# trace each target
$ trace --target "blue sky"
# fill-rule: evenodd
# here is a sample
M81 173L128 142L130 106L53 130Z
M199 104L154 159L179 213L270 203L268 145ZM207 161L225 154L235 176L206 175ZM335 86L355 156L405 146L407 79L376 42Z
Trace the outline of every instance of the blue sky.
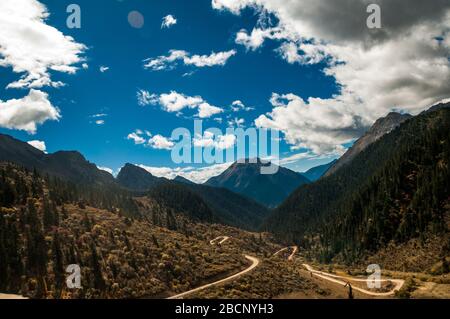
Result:
M74 1L42 0L51 16L44 22L88 47L79 56L85 60L77 64L79 68L74 75L50 70L51 81L62 81L66 86L55 88L48 86L40 89L48 94L52 105L60 110L60 117L58 121L49 120L38 126L35 134L21 130L0 127L0 133L6 133L25 141L34 140L45 141L48 153L60 150L79 150L89 160L100 166L117 170L127 162L153 167L175 167L170 150L138 145L126 137L138 129L169 138L173 129L183 126L193 131L193 117L195 110L184 109L181 115L164 110L159 103L148 103L144 106L138 104L137 93L141 89L151 94L160 95L175 91L186 96L194 97L199 96L210 105L224 109L223 113L204 119L204 128L217 127L225 131L228 120L236 118L245 120L245 127L253 127L255 119L272 111L276 105L270 99L273 93L281 95L292 94L306 101L310 97L326 101L339 95L341 84L334 77L323 74L329 62L323 59L314 63L294 63L279 52L280 41L267 39L254 50L236 42L236 34L241 30L251 30L261 25L261 16L253 8L242 8L239 15L227 10L218 10L212 6L211 0L182 1L178 0L160 0L146 1L132 0L96 1L78 0L81 10L81 29L69 29L66 25L66 7ZM169 50L185 50L189 56L236 51L223 65L201 67L180 63L159 71L144 68L145 60L169 55ZM285 166L300 171L331 161L338 156L337 152L319 152L312 142L306 145L300 143L297 136L282 140L281 153L283 158L312 151L312 158L297 160ZM0 100L19 99L28 93L26 89L5 88L10 83L17 80L20 75L9 67L0 68ZM142 28L132 28L127 17L131 11L138 11L144 18L145 22ZM350 135L340 134L335 144L347 147L364 129L359 128ZM176 18L177 23L167 28L161 28L162 19L169 14ZM231 111L232 101L241 101L252 110ZM276 12L266 12L275 27L279 22ZM358 122L365 128L371 121L366 119L347 125L354 128ZM395 105L391 105L378 114L382 115L392 108L404 109ZM102 66L109 68L106 72L99 72ZM88 64L87 70L81 67L82 63ZM94 118L97 113L107 115ZM96 124L99 120L104 121L102 125ZM223 119L221 124L217 122L217 118ZM143 138L151 138L143 133Z

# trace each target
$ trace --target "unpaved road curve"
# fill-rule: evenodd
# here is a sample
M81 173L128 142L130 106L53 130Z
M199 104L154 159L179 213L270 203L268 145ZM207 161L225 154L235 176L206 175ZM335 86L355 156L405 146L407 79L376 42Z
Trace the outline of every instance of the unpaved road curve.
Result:
M328 273L315 270L310 266L306 264L302 264L306 269L317 277L339 284L344 286L348 284L346 280L350 281L365 282L368 280L364 279L360 279L340 276ZM368 295L375 296L384 297L393 295L396 291L400 290L404 283L404 280L396 279L386 279L378 281L382 282L387 282L389 281L395 284L395 288L388 292L379 293L360 288L358 287L352 286L353 289Z
M211 246L212 245L215 245L216 243L220 245L221 245L225 242L231 238L227 236L220 236L210 241Z
M5 294L1 294L0 292L0 300L4 300L8 299L12 300L27 299L29 298L27 298L19 295Z
M288 257L288 261L292 261L295 255L298 251L298 247L297 246L293 246L291 247L287 247L280 250L276 252L273 256L276 256L282 252L288 250L288 249L292 249L292 252L290 256Z
M187 296L199 291L203 290L207 288L221 284L238 278L242 276L251 271L259 265L260 261L258 258L246 255L245 254L245 258L251 261L252 265L248 268L236 274L221 280L196 288L180 294L166 298L169 299L182 299Z

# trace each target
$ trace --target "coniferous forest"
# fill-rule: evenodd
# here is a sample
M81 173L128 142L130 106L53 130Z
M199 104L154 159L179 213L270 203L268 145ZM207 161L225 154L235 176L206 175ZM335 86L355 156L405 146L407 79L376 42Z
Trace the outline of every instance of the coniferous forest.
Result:
M401 244L416 237L424 242L427 236L438 235L441 239L441 256L448 256L450 248L448 232L450 208L450 109L443 109L424 113L407 121L397 129L370 146L349 164L330 176L322 179L316 183L302 187L292 194L286 202L280 206L266 223L267 228L286 240L294 242L306 249L312 250L314 255L324 262L328 262L336 257L347 262L352 262L375 252L391 243Z

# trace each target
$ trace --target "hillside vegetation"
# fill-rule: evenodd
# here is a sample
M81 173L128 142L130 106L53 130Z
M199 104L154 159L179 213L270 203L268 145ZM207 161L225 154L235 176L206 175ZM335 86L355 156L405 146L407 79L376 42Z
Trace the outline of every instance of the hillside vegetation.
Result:
M241 252L255 247L255 238L252 234L219 225L200 223L209 217L206 212L198 211L197 219L188 218L188 212L179 212L165 206L161 196L158 202L149 197L133 199L124 194L100 193L91 188L81 189L62 181L46 177L11 164L0 164L0 291L19 294L34 298L137 298L163 297L193 288L211 279L241 270L247 263ZM65 282L66 277L65 268L71 264L78 264L81 268L83 289L67 289ZM225 233L239 237L239 250L235 247L229 249L208 244L210 240ZM123 208L116 204L122 201L129 204ZM272 251L271 246L266 246L267 251Z
M348 262L352 262L373 254L392 243L398 245L415 238L424 243L429 236L437 235L441 238L439 251L432 257L437 260L449 254L450 243L448 233L448 227L450 184L449 164L450 158L450 111L447 107L422 114L405 122L398 128L371 145L348 164L329 177L324 178L313 184L303 186L291 195L274 213L266 223L266 227L283 240L296 243L321 260L327 262L334 258Z

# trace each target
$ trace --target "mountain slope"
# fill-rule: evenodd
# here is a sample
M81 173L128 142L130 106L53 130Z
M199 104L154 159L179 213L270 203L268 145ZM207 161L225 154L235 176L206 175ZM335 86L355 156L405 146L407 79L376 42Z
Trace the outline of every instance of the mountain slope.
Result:
M270 212L266 207L258 203L253 200L233 192L224 188L219 188L195 184L183 184L189 189L199 195L220 218L222 222L237 227L254 231L259 229L263 222Z
M332 162L312 168L305 172L300 174L302 175L312 182L316 181L322 177L332 166L336 164L337 160L332 161Z
M364 150L370 145L375 142L382 137L390 132L397 127L412 116L408 114L403 114L392 112L385 117L378 119L372 127L359 139L355 143L325 174L325 176L329 176L333 174L337 171L344 166L348 164L360 153Z
M216 188L203 185L199 185L180 178L176 180L172 181L162 178L155 177L146 170L128 163L121 171L117 178L120 185L126 188L142 192L148 190L148 195L157 201L163 202L165 206L170 207L176 211L181 211L188 212L187 215L192 215L199 214L204 217L202 221L209 221L220 222L239 227L252 230L257 229L268 215L268 210L263 206L247 198L223 188ZM198 213L193 207L197 207Z
M298 187L309 182L304 176L281 166L276 174L266 175L261 174L261 169L265 164L258 159L256 163L240 163L236 162L220 175L212 178L205 183L205 185L216 187L222 187L250 198L268 207L275 207L285 199Z
M270 217L266 222L266 227L280 238L289 241L294 241L306 248L313 248L315 255L325 261L337 256L347 261L352 261L387 246L390 242L399 243L428 234L441 234L443 255L448 253L450 243L448 235L450 180L450 109L443 109L420 115L406 122L371 145L333 175L323 178L315 183L301 187L288 198Z
M51 154L46 154L26 143L13 138L10 136L0 134L0 162L11 162L25 167L31 170L35 169L41 172L64 179L68 180L74 183L81 183L101 185L107 185L116 184L112 175L104 171L98 169L96 165L89 162L78 152L70 151L62 151Z
M187 184L197 184L193 182L188 179L178 175L178 176L175 177L174 181L177 182Z
M144 169L134 165L127 163L120 171L116 179L118 183L122 186L131 190L144 191L148 190L153 187L154 187L167 180L159 178L154 176Z
M105 299L162 298L200 286L212 278L227 276L241 271L246 265L242 254L256 245L253 234L221 225L194 222L184 216L181 212L173 211L154 201L147 206L139 205L143 218L126 217L115 207L101 209L97 205L101 198L98 193L92 194L84 186L74 191L72 183L42 176L14 164L0 163L0 291L33 298L64 299L84 299L101 298ZM72 264L81 265L82 289L66 289L66 266ZM232 234L234 241L220 248L209 244L210 240L223 234ZM92 195L92 203L78 204L66 196L72 192L78 196ZM258 241L258 253L268 255L273 249L273 244ZM114 192L106 196L116 196ZM186 200L191 201L190 195Z

